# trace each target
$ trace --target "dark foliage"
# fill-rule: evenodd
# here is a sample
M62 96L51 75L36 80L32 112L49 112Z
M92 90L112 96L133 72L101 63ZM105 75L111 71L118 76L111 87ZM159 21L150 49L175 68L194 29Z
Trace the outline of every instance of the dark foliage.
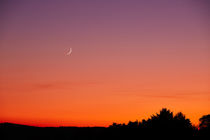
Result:
M207 138L209 138L210 140L210 113L209 115L205 115L199 119L200 123L199 128L200 128L199 132L200 136Z

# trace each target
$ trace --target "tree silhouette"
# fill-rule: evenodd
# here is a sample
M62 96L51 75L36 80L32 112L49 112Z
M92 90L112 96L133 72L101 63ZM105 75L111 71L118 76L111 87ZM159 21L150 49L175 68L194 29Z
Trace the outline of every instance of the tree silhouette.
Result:
M210 138L210 114L202 116L199 120L200 122L199 126L200 130L199 133L200 137L209 138Z
M176 127L181 128L192 128L192 125L189 119L186 119L185 115L182 113L181 112L177 113L174 117L174 122L176 126Z
M184 114L180 112L178 113L174 116L172 112L168 109L166 108L162 108L159 113L157 113L146 120L144 119L140 122L137 121L137 120L133 122L131 121L129 121L127 125L123 124L118 124L114 123L109 127L116 128L123 128L121 127L128 128L138 128L145 129L143 128L161 129L170 129L168 128L177 129L191 129L192 127L192 125L189 119L186 118Z
M132 122L133 121L129 121L127 126L130 128L138 128L139 127L139 123L137 119L136 121Z
M210 129L210 113L209 115L205 115L199 119L200 123L199 125L200 129Z
M165 108L164 107L161 111L160 109L160 112L155 114L156 115L152 115L150 119L148 119L146 124L147 126L145 127L152 128L156 128L160 129L172 127L173 123L173 112L172 112L169 110Z

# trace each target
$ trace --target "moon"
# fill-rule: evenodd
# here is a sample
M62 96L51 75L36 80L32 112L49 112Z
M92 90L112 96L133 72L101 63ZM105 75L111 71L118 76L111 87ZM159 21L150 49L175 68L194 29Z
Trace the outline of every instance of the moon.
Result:
M66 54L68 57L72 52L72 48L70 48L68 52Z

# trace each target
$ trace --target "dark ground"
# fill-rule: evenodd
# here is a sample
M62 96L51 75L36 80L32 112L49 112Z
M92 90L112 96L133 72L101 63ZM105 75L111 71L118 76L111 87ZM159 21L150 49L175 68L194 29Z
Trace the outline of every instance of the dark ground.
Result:
M99 140L126 139L130 140L134 139L157 138L172 139L174 138L179 139L183 138L190 139L208 139L210 134L208 130L208 132L203 132L196 130L177 130L170 128L158 128L160 129L153 128L155 129L147 128L149 129L143 128L123 128L119 127L115 128L111 127L106 128L104 127L36 127L6 123L2 123L0 126L1 139L6 140L61 140Z

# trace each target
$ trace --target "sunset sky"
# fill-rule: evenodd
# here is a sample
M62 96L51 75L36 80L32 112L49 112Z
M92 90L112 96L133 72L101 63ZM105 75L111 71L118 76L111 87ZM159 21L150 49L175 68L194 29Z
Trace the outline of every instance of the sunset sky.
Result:
M11 0L2 0L0 4L0 118L0 122L10 122L30 125L43 126L109 126L112 122L125 123L132 121L146 119L151 115L158 112L161 108L166 107L175 113L181 111L191 120L193 124L198 124L198 118L210 113L210 50L209 30L210 26L208 1L202 0L110 0ZM71 47L73 52L66 56L66 54Z

